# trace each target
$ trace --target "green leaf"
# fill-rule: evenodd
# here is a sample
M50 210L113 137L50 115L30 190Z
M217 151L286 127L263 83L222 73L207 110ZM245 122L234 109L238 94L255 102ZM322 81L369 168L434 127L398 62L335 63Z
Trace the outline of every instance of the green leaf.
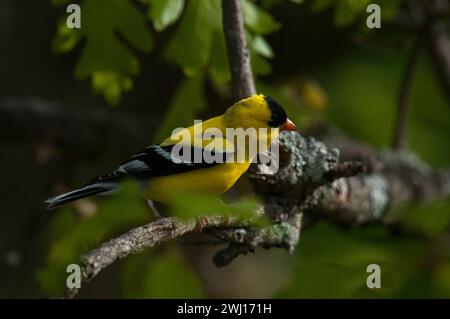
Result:
M117 106L121 98L122 92L130 91L133 85L133 82L131 78L127 76L123 76L119 73L115 72L94 72L92 75L92 85L95 93L102 93L110 105Z
M68 29L65 19L61 19L57 26L57 33L53 41L52 46L54 53L61 54L66 53L72 51L79 43L82 38L81 32L77 29Z
M272 33L278 30L281 26L271 15L260 8L254 3L249 0L242 0L242 6L243 12L245 25L249 30L256 34L264 35Z
M125 265L123 282L124 294L125 298L205 298L200 279L191 271L179 256L173 253L154 256L138 255L128 259Z
M194 218L203 215L225 215L234 216L238 218L247 219L253 217L260 203L260 201L252 197L243 197L238 202L230 204L225 203L218 197L211 194L188 191L174 193L170 205L170 210L173 215L183 219ZM265 220L261 220L261 224L265 222Z
M252 51L250 52L251 60L251 65L255 75L266 75L272 72L272 68L270 64L266 59Z
M196 115L206 108L206 102L203 93L203 76L199 75L199 76L184 79L177 91L165 116L164 119L155 136L155 142L159 142L166 137L171 135L173 130L179 127L188 127L192 125Z
M211 0L207 1L199 0L192 0L187 3L186 9L179 26L169 44L167 51L167 57L180 65L187 76L192 76L198 73L209 61L212 47L213 37L221 27L221 9L219 0Z
M86 41L75 70L76 79L84 80L90 77L96 77L92 82L94 86L95 92L103 94L111 104L119 104L121 93L131 86L131 77L139 72L139 62L127 45L148 53L153 48L153 40L146 25L145 17L130 0L85 0L81 3L82 17L82 28L70 30L59 25L58 34L54 42L55 52L67 52L73 49L82 38Z
M217 86L223 85L231 79L230 69L224 35L222 30L217 30L214 35L213 40L212 50L209 71L212 79Z
M150 215L148 210L141 198L140 186L134 183L129 182L123 184L121 192L116 196L106 200L99 202L97 213L90 217L82 219L77 219L71 210L66 208L58 212L50 226L52 238L52 243L47 260L47 265L37 273L38 280L43 290L53 296L61 296L64 292L67 275L66 268L69 264L78 263L81 255L89 250L94 248L112 234L120 230L124 231L129 228L149 221Z
M185 2L184 0L149 0L150 6L148 16L153 22L154 27L156 31L161 31L178 20L183 10Z
M264 57L269 58L273 58L274 56L272 49L268 43L263 37L259 36L255 36L251 44L253 51L258 54Z
M253 35L249 32L246 32L246 38L249 45L250 57L251 66L253 71L255 75L265 75L269 74L272 70L270 63L265 58L270 58L274 55L272 50L270 46L262 36L257 35Z
M205 1L197 0L188 1L179 26L170 42L166 53L168 58L180 65L187 76L193 76L198 74L208 66L207 70L217 88L220 87L230 80L230 74L224 36L221 23L222 18L220 1L216 0ZM271 15L261 9L250 1L244 1L243 5L246 27L256 34L268 34L278 29L281 25L273 19ZM270 65L263 57L271 58L274 54L267 42L260 36L252 37L249 32L247 37L252 57L257 55L261 56L252 58L252 66L256 74L263 75L270 73L271 69Z

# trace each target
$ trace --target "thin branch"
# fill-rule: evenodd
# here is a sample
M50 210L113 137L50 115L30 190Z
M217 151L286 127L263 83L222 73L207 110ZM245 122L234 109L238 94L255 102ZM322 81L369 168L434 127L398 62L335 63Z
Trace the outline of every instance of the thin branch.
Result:
M396 118L394 136L393 147L396 149L405 149L407 146L406 125L408 112L410 107L410 98L412 85L415 72L418 62L420 56L421 40L421 36L419 35L413 44L407 63L402 82L398 102L398 106Z
M284 247L292 251L298 240L301 219L297 215L295 222L276 224L262 228L252 227L253 221L227 216L204 216L196 219L183 220L173 217L161 218L154 222L135 228L120 236L104 243L99 247L89 252L81 257L82 271L82 284L89 282L101 271L116 261L124 258L131 254L138 253L145 249L154 247L168 241L182 237L186 234L197 231L211 234L230 244L228 248L218 251L213 260L218 267L228 264L238 255L249 251L253 251L260 246L267 248L274 247ZM77 288L66 290L66 298L74 298L78 292ZM296 227L292 228L293 223Z
M430 52L431 52L432 61L439 79L443 91L446 95L450 102L450 41L444 25L440 22L431 22L427 30L428 39Z
M240 0L222 0L222 12L223 28L227 45L228 57L230 63L232 82L232 96L235 101L254 95L256 91L250 63L250 57L245 36L244 24Z
M450 169L434 171L414 155L406 152L398 153L392 151L378 152L367 147L361 147L361 157L357 154L352 154L353 159L360 160L366 158L379 160L383 165L373 165L373 170L369 173L338 179L331 183L327 182L329 176L341 171L341 167L348 164L339 164L333 148L325 147L323 143L311 138L305 138L294 132L280 135L280 147L288 151L287 159L276 174L268 176L256 174L251 175L256 190L267 198L278 201L272 209L266 201L266 214L271 215L271 211L279 212L284 203L290 201L308 216L325 217L336 223L348 226L379 222L387 222L387 212L392 208L412 202L426 202L450 197ZM345 144L352 140L342 138L338 140L333 136L334 141L333 146L339 146L346 150Z
M191 219L183 221L176 218L161 218L154 222L135 228L120 236L112 239L104 243L99 247L89 252L81 257L83 283L89 282L93 278L102 270L110 265L115 261L126 257L131 254L138 253L147 248L153 247L170 240L181 237L187 233L204 228L227 226L236 226L239 220L218 216L210 216L197 219ZM66 298L73 298L78 293L78 289L68 289L66 293Z

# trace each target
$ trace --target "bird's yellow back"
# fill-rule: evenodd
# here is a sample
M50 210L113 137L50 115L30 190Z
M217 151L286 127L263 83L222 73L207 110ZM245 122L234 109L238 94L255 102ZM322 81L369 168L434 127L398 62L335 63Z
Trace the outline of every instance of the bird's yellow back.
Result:
M270 109L263 95L255 95L249 98L239 101L228 109L225 114L174 132L171 136L164 140L160 145L167 146L179 143L189 146L212 149L235 153L234 161L220 164L210 168L205 168L185 173L154 178L150 180L147 195L152 199L163 202L169 202L172 194L185 190L221 194L230 188L247 169L257 154L266 151L272 142L278 135L278 128L269 128L268 123L271 117ZM211 138L205 138L204 133L212 130L216 130L222 135ZM249 135L252 129L256 135L252 139ZM250 147L251 143L257 143L256 149Z

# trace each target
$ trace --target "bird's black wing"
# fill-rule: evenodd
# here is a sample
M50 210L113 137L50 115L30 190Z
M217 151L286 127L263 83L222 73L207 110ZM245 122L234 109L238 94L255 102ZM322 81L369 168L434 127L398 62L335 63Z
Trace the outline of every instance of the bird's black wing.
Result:
M126 177L131 177L139 179L144 179L182 173L194 170L212 167L221 163L225 162L227 158L234 153L221 152L209 152L201 148L190 146L190 153L187 148L183 148L179 151L172 153L175 144L166 146L154 145L147 147L141 152L133 156L127 161L123 163L114 171L109 174L91 180L88 184L107 181L119 181ZM222 162L206 162L203 155L209 155L216 158L220 157ZM183 151L187 151L187 154L183 154Z
M95 178L91 180L82 187L74 190L54 197L47 200L47 209L52 209L66 203L82 198L99 194L108 194L116 192L120 181L127 177L143 180L149 178L177 174L194 170L212 167L221 163L219 162L208 162L203 160L209 156L221 157L223 163L232 153L208 152L201 148L189 147L180 149L187 152L187 155L182 152L173 152L175 145L162 146L158 145L153 145L148 147L141 152L133 156L127 161L123 163L114 171L106 175ZM196 159L194 154L200 155L200 161Z

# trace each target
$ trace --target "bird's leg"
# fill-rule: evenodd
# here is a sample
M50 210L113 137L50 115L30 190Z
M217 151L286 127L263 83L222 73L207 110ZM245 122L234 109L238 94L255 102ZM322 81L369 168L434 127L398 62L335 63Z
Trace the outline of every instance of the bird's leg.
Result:
M157 209L154 203L151 199L147 199L146 201L148 205L153 212L156 218L159 218L164 217L162 215Z
M198 217L196 220L196 226L195 228L197 232L202 232L204 227L208 224L208 220L204 217Z

